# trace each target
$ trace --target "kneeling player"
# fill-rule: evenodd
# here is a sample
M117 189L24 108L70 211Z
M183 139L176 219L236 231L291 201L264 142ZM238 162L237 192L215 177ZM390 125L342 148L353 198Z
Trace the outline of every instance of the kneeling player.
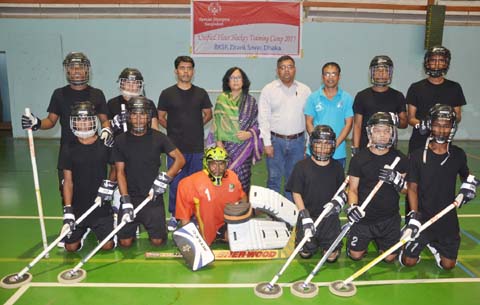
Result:
M311 230L314 235L305 245L300 253L301 257L306 258L310 257L320 248L325 252L329 248L340 232L340 222L338 214L348 198L344 190L332 200L338 210L331 212L327 217L323 219L316 230L312 218L315 219L322 213L325 204L329 203L336 191L345 179L345 175L342 165L335 160L330 159L336 148L336 136L332 128L326 125L318 125L314 129L310 136L310 149L312 153L311 157L300 161L296 164L287 184L286 189L292 192L294 201L299 210L299 216L297 224L297 230L296 243L298 244L303 238L307 230ZM341 242L337 248L326 261L334 262L340 254Z
M348 173L350 177L348 199L350 206L347 214L349 222L354 223L350 230L347 242L347 255L354 260L361 260L366 253L370 242L374 241L379 251L384 252L400 240L400 227L401 217L399 213L399 192L406 192L404 178L408 164L406 157L394 148L397 133L395 117L388 112L377 112L371 116L367 123L367 133L369 140L367 148L362 150L351 159ZM385 182L377 192L365 210L361 210L357 204L364 202L379 180ZM388 169L383 167L392 163L397 157L402 158L395 169ZM385 262L392 262L398 254L395 252L385 258Z
M439 267L447 270L455 268L460 242L459 224L456 210L446 214L418 236L418 229L421 222L427 221L433 216L452 203L455 198L456 180L458 174L463 182L459 191L464 195L461 204L465 204L476 196L476 186L474 181L468 181L469 171L465 152L461 148L450 144L455 134L456 128L456 115L451 106L438 104L431 108L427 117L427 125L431 130L430 135L424 148L412 152L408 174L409 185L408 190L409 201L411 210L409 226L413 229L415 240L407 243L400 260L403 265L412 266L417 264L421 251L427 246L432 252Z
M113 154L116 169L119 188L121 196L120 200L122 204L122 215L120 219L130 222L118 233L120 247L130 247L136 235L136 229L139 224L143 225L147 231L152 245L159 246L165 243L167 239L163 194L172 178L178 173L185 163L182 153L175 147L167 136L160 132L151 128L151 119L157 112L149 106L149 101L143 96L130 98L127 104L127 114L128 132L121 134L117 136ZM161 163L161 153L166 153L175 161L166 173L158 174ZM134 216L134 208L140 204L148 195L151 190L155 193L154 198L138 214Z
M73 143L62 146L59 162L59 168L63 170L64 180L63 190L64 206L64 224L70 225L71 232L65 242L65 249L71 252L80 250L82 241L82 237L89 227L95 233L97 240L103 241L113 229L113 219L110 205L103 205L95 210L79 225L75 229L75 219L79 217L94 204L95 196L99 196L105 201L110 200L116 183L105 179L107 174L107 167L110 162L111 149L104 145L97 135L99 123L93 104L89 102L79 102L73 106L70 118L70 127L77 140ZM111 239L101 248L108 251L114 247L114 243ZM115 177L114 171L110 171L110 177Z

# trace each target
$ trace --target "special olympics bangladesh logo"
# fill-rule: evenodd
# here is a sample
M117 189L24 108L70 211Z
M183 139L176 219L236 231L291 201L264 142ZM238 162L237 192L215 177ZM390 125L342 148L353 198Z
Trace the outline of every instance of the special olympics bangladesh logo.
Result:
M221 12L222 10L222 9L221 5L217 2L211 2L208 7L208 11L215 16L217 14Z

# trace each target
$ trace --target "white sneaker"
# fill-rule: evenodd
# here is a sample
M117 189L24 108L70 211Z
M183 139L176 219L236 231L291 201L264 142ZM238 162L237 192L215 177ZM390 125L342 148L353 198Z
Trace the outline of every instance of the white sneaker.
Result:
M167 227L168 231L175 231L177 229L178 223L175 217L172 216L168 222L167 223Z
M430 250L436 261L437 266L442 269L443 269L442 265L441 264L441 258L439 253L437 249L429 244L426 244L427 248Z

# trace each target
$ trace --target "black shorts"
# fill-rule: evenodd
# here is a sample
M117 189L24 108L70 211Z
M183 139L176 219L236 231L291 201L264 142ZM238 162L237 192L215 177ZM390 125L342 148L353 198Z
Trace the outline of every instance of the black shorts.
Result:
M148 233L148 234L151 239L160 239L167 240L167 231L163 199L159 196L155 201L147 203L135 217L134 221L125 225L118 233L117 235L119 239L128 239L136 236L136 230L139 224L143 225ZM132 202L135 208L146 198L132 198ZM121 211L118 220L121 221L123 215L122 215Z
M77 226L76 228L69 238L66 239L65 242L67 244L75 243L81 240L87 229L90 228L95 234L98 241L103 241L113 230L113 215L106 215L108 216L99 217L90 219L88 218Z
M328 217L323 219L316 230L315 236L311 238L310 241L305 244L303 250L311 253L315 253L319 249L328 250L329 248L340 233L341 229L338 214L333 214ZM296 246L302 240L304 235L302 228L301 220L299 219L297 223L296 236ZM342 247L341 241L337 246L335 250L336 250Z
M399 241L401 236L400 228L401 220L401 216L397 214L385 220L372 224L367 224L357 223L352 226L349 233L347 241L347 251L351 250L354 251L367 251L369 243L373 240L375 242L379 251L383 251L387 250ZM398 250L393 253L397 253L400 251Z
M415 240L407 243L404 251L404 255L411 258L418 258L420 254L427 244L429 244L435 248L439 253L442 256L448 259L455 260L457 259L459 249L461 240L459 233L453 234L445 234L445 232L433 231L427 229Z

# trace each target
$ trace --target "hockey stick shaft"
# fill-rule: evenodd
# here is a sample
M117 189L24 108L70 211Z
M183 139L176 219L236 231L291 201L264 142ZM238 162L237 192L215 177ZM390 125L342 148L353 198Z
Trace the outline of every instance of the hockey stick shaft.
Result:
M67 229L62 229L61 234L45 249L31 262L23 269L17 274L17 278L22 278L25 273L26 273L47 254L66 236L71 232L69 225L65 225ZM96 196L95 202L89 209L76 220L76 225L80 224L85 218L93 212L97 207L101 205L101 198Z
M121 112L122 114L126 114L126 109L125 104L121 104ZM122 127L123 127L123 131L126 132L127 132L127 123L125 122L123 122Z
M122 219L122 222L114 229L112 231L107 237L98 244L96 248L95 248L84 258L74 267L71 271L72 274L76 273L88 260L92 257L110 240L128 223L125 219ZM153 196L152 190L147 197L136 207L134 211L134 215L137 215L140 210L147 204L152 200Z
M35 192L36 196L37 206L39 217L43 248L47 250L47 239L44 218L42 201L40 189L38 176L38 172L36 160L35 148L34 144L33 133L30 127L27 131L29 143L29 147L32 167L34 182ZM28 118L31 116L31 112L29 108L25 108L25 114ZM48 258L48 253L44 256Z

